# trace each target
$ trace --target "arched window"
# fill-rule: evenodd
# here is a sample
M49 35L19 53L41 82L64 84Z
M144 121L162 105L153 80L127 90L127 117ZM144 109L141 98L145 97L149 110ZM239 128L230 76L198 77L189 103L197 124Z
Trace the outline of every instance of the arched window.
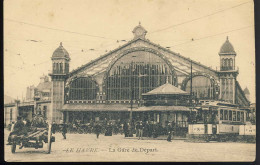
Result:
M227 70L228 66L228 59L225 59L225 63L224 68L225 66L224 70Z
M98 91L98 87L96 83L96 82L89 78L85 77L80 77L82 78L78 78L71 83L69 88L69 92L66 100L96 100L97 93Z
M231 65L230 64L231 59L227 59L228 61L228 65L227 69L229 70Z
M55 67L55 63L53 63L53 73L55 73L56 68Z
M113 65L108 74L105 81L106 100L130 100L131 98L135 100L140 100L143 93L146 93L166 83L167 77L168 75L168 82L175 85L177 81L175 76L172 71L168 65L163 59L156 55L148 52L141 51L137 52L130 53L126 55L121 58Z
M223 61L223 70L227 69L226 68L226 59L222 59Z
M234 70L233 69L233 59L230 59L230 69Z
M196 76L192 78L192 90L193 96L199 99L214 99L216 97L215 92L215 87L213 81L208 78L209 77L203 76ZM187 82L185 91L190 92L190 88L191 82L190 80L188 81Z
M59 63L56 63L56 73L59 73Z
M225 65L225 61L226 60L222 59L221 60L222 66L221 64L222 70L224 70Z
M60 73L64 73L63 70L63 63L60 63Z

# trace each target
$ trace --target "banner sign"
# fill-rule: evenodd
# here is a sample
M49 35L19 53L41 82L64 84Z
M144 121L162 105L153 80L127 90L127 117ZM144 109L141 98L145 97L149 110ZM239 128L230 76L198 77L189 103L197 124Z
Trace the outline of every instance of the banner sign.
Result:
M189 127L189 134L204 134L205 130L204 126L206 125L202 124L190 124Z
M239 130L239 135L256 135L256 125L240 125Z
M218 124L217 127L217 133L221 133L219 134L224 133L239 133L239 125L235 125L223 124Z

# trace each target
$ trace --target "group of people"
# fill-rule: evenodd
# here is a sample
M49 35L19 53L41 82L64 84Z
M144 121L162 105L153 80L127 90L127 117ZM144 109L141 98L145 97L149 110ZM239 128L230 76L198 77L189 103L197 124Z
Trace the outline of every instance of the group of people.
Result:
M172 133L173 135L174 126L170 122L165 125L167 126L163 128L161 124L157 122L149 121L139 121L135 122L135 124L130 125L130 123L126 121L127 122L122 123L118 121L114 122L108 121L104 121L106 122L92 122L88 124L91 130L90 133L95 133L98 139L100 134L104 133L105 136L112 136L112 134L123 133L124 133L125 137L133 137L134 133L138 139L143 139L143 137L151 137L156 138L160 135L163 135L168 134L167 141L171 141ZM9 137L13 134L24 136L26 136L32 129L36 127L39 128L48 127L48 125L46 121L42 116L43 115L37 114L39 115L33 115L33 117L32 121L28 120L24 120L20 117L17 118L17 122L12 126L11 131ZM52 123L52 131L55 135L56 130L62 133L64 139L66 139L66 135L68 131L68 129L71 129L71 125L76 127L76 131L82 128L82 124L78 122L77 122L73 124L67 124L62 122L62 124L60 124Z
M143 139L143 137L151 137L156 138L160 135L168 134L167 141L171 141L174 128L172 125L172 123L168 122L165 128L161 127L163 126L157 122L151 122L147 121L144 123L141 121L137 121L135 127L136 137L138 137L138 140Z

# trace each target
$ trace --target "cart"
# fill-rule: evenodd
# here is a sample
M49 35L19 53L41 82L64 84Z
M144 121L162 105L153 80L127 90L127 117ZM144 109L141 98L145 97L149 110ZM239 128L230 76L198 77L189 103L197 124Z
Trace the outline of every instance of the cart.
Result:
M25 148L33 148L37 149L39 148L43 148L43 142L46 143L47 143L47 153L50 155L52 142L55 142L55 138L52 134L51 128L52 126L50 123L49 126L46 128L37 128L30 132L25 136L26 135L11 135L11 152L14 153L16 152L16 146L19 145L24 147Z

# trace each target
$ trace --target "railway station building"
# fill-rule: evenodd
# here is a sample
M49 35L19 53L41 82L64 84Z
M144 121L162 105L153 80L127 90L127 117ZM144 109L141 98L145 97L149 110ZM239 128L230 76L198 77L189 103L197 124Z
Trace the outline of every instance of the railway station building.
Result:
M220 45L220 51L212 54L212 56L219 56L220 62L220 69L216 70L185 57L179 54L152 42L146 38L147 31L140 24L133 29L133 39L125 44L74 70L70 71L69 66L71 61L69 53L61 43L58 48L54 51L51 58L52 62L52 71L50 74L52 85L51 95L50 118L57 123L61 121L66 122L73 122L78 119L83 123L87 123L91 121L114 120L129 120L131 114L133 120L152 121L160 122L169 121L175 122L178 126L188 128L189 113L194 110L191 107L191 103L199 103L206 104L216 101L220 101L234 106L233 110L237 120L237 115L241 108L249 106L250 104L239 84L237 77L239 73L236 64L236 53L231 43L228 38L223 39L223 46ZM223 114L216 114L223 117L230 112L222 111ZM246 111L243 115L243 120L246 115ZM239 118L243 114L239 112ZM192 91L191 88L191 79L192 81Z

